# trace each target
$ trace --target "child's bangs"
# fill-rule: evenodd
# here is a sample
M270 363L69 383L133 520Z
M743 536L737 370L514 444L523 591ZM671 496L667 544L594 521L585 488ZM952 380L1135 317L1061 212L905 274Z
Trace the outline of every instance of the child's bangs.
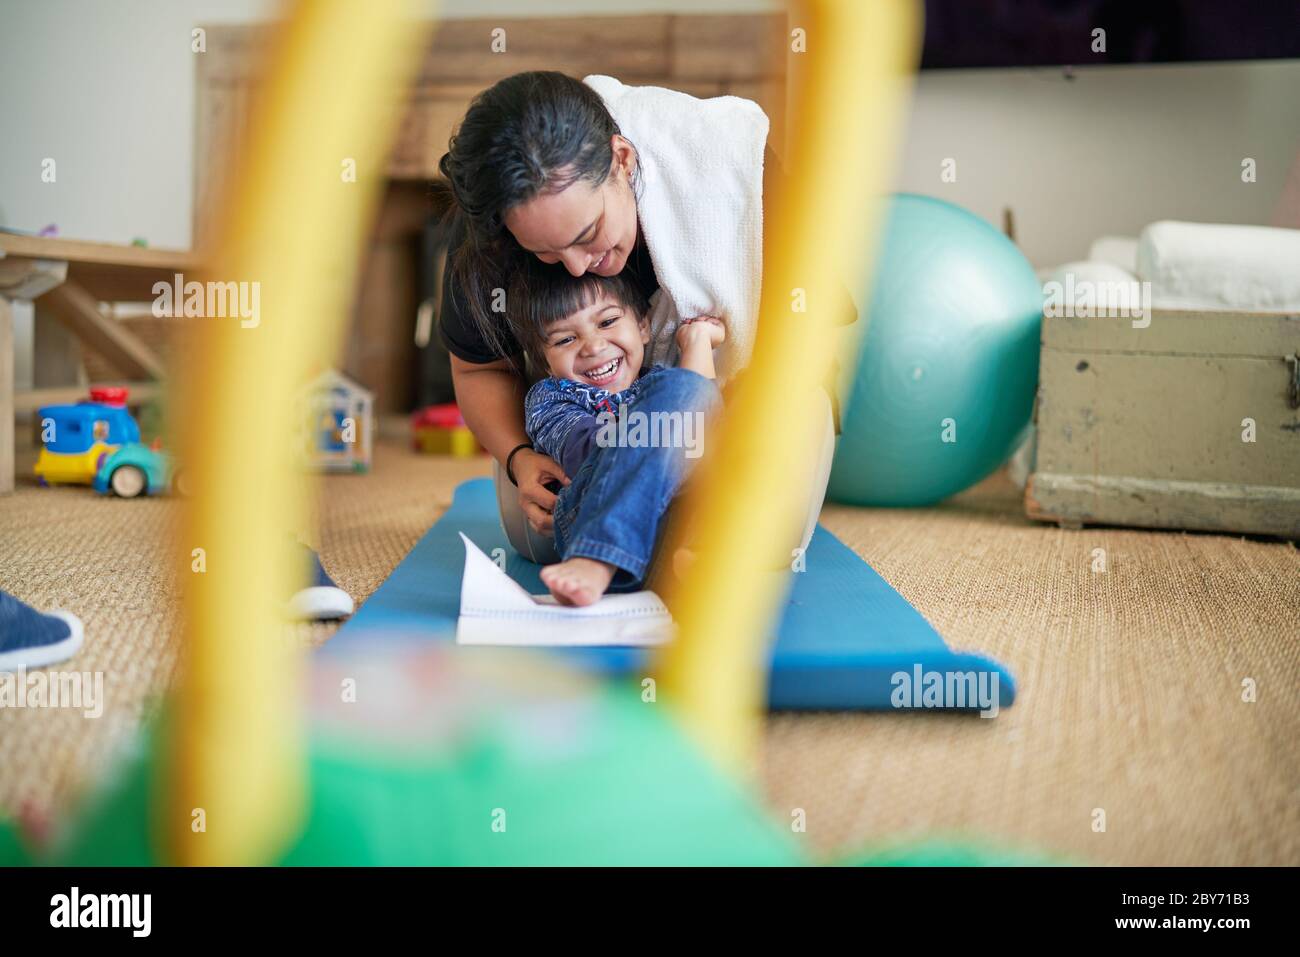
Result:
M541 327L545 328L557 321L595 304L605 293L617 297L618 291L615 286L603 277L588 273L580 277L567 277L564 281L548 283L531 291L537 297L534 306Z

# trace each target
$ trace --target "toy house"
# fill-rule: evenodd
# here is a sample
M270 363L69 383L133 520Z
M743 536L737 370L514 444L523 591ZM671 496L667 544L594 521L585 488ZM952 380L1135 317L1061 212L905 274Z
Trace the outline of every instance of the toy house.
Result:
M328 472L364 472L369 470L372 453L373 423L373 394L353 380L334 370L327 370L310 383L303 396L303 450L307 464L316 470Z

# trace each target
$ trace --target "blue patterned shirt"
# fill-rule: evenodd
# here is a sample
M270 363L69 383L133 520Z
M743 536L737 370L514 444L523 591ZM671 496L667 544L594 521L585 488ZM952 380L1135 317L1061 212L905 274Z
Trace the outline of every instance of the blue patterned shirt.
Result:
M576 381L552 377L540 380L531 387L525 398L525 429L536 450L554 459L570 479L575 476L594 446L601 423L597 417L604 411L617 416L621 407L632 405L647 383L668 366L656 365L644 372L625 390L615 393Z

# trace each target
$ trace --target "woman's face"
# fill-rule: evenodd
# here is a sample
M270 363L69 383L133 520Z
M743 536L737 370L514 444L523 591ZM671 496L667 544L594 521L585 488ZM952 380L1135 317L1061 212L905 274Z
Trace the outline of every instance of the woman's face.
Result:
M576 181L559 193L543 194L510 210L505 217L505 225L522 248L549 264L562 263L574 277L590 272L603 276L613 276L621 272L635 244L637 233L637 212L630 178L637 158L630 142L617 134L612 139L613 169L602 185L594 188L585 180Z

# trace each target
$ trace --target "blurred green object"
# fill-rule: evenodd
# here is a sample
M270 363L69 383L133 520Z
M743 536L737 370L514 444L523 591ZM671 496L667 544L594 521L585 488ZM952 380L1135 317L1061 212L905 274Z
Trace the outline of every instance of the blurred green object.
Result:
M408 741L377 747L362 737L328 734L313 746L310 761L311 805L304 831L277 863L288 865L394 866L670 865L794 866L807 863L791 834L761 813L748 797L695 754L673 726L637 699L635 687L610 687L588 713L581 708L570 716L594 732L583 746L566 754L562 743L574 729L568 720L551 725L555 736L550 747L519 727L498 726L449 753ZM163 736L154 732L149 746L115 777L115 783L79 822L71 841L39 863L84 866L145 866L163 863L152 842L149 822L157 743ZM1070 862L981 842L933 839L882 846L836 862L841 866L922 867L1057 866ZM0 824L0 865L32 864L12 825Z
M312 761L312 807L305 834L282 862L291 865L355 864L360 865L789 865L801 863L793 841L764 816L745 794L694 751L656 705L641 704L637 688L617 685L555 724L555 735L538 735L521 723L484 729L447 756L408 754L337 740L320 742Z
M16 823L7 819L0 819L0 867L9 867L24 866L33 862L21 840Z
M555 682L533 671L524 679L532 684L483 691L494 682L429 657L453 657L431 648L412 660L377 658L389 684L378 694L375 670L351 661L336 664L326 657L318 684L332 699L315 708L308 772L310 802L304 828L277 863L296 865L789 865L803 863L793 837L766 818L748 794L699 755L659 705L642 702L639 685ZM161 864L148 824L154 801L156 754L167 729L162 717L140 753L78 823L70 839L47 863L88 866ZM372 705L338 703L338 674L352 674Z
M1021 851L976 841L930 839L884 846L842 862L847 865L865 867L987 867L1028 866L1069 866L1067 862L1035 852Z
M936 503L980 481L999 467L1018 446L1029 424L1037 381L1043 292L1031 265L1012 242L979 217L951 203L920 195L898 194L890 200L855 378L847 398L827 495L834 501L863 506L922 506Z
M750 792L702 758L661 704L643 700L642 685L630 681L602 682L556 668L552 659L498 649L475 649L375 635L352 651L330 653L327 647L313 657L308 693L311 735L307 757L308 804L301 829L273 863L292 865L394 866L677 865L793 866L811 863L811 854L780 816L768 817ZM161 708L129 756L55 849L38 857L37 863L86 866L135 866L162 864L151 823L158 811L159 755L167 753L168 708ZM966 842L931 841L881 847L845 862L866 866L968 866L1047 863L1045 859ZM0 828L0 862L29 863L12 828Z

